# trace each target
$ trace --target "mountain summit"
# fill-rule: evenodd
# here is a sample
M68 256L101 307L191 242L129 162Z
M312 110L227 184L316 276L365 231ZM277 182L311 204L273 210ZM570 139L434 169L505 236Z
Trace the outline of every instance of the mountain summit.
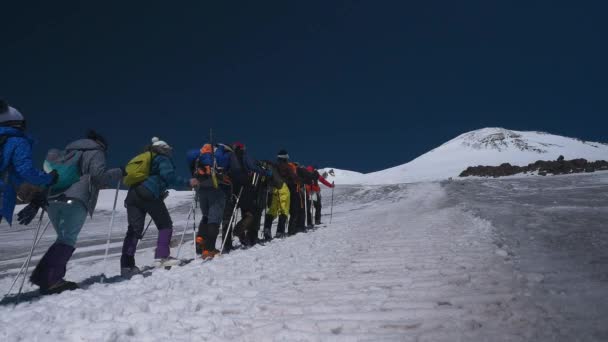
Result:
M384 170L365 174L345 174L340 172L336 173L335 182L345 184L389 184L440 180L457 176L469 166L487 165L496 166L505 163L522 166L532 163L538 160L555 160L561 155L568 159L583 158L591 161L608 159L608 145L596 142L588 142L577 139L535 131L518 131L501 128L484 128L462 134L413 160L405 164ZM339 177L342 173L346 177Z

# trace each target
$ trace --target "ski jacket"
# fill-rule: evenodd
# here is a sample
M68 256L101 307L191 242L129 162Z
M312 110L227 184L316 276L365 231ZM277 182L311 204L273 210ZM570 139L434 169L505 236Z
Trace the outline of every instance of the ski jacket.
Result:
M106 154L102 145L95 141L90 139L80 139L71 143L66 146L66 152L78 150L82 152L81 158L79 162L81 175L80 180L75 183L62 193L53 197L64 196L71 199L76 199L82 202L88 210L88 214L92 216L97 203L98 195L100 189L109 188L115 188L122 176L122 170L117 168L106 170Z
M266 180L270 186L277 189L281 189L285 183L285 181L278 170L278 166L273 163L269 161L264 162L268 168L271 172L271 176L267 176Z
M0 219L5 218L9 224L11 224L16 203L16 192L19 186L25 182L32 184L41 186L48 185L52 182L52 176L34 168L32 158L32 147L33 141L30 137L20 130L10 127L0 127L0 136L7 136L6 140L0 151Z
M312 166L308 166L306 169L314 174L315 180L314 178L313 184L309 185L307 185L307 191L310 192L318 192L322 191L318 183L319 181L326 186L330 188L334 188L334 185L328 182L323 176L319 174L318 170L314 169Z
M165 191L171 186L187 186L188 182L186 179L176 176L176 171L174 163L168 156L155 152L156 154L153 159L150 169L150 176L141 184L152 193L155 199L160 199Z
M232 181L238 185L242 185L247 183L251 181L251 177L253 173L266 176L267 172L258 166L248 154L243 150L238 150L238 151L231 153L230 166L230 170L229 175Z
M296 170L297 174L302 184L309 185L313 184L316 179L317 179L314 173L309 171L305 168L304 167L296 166Z
M287 185L292 187L297 185L298 183L298 178L294 170L289 163L282 161L278 161L275 165L277 170L277 172Z

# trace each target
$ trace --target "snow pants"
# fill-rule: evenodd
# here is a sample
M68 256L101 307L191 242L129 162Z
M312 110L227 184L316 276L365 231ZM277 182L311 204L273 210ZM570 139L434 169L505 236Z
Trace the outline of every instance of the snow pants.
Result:
M203 250L215 250L216 241L219 234L219 228L224 214L224 210L226 205L227 191L225 186L222 185L217 188L211 187L199 187L198 191L199 201L203 217L199 226L198 232L197 236L202 238Z
M71 199L50 201L48 208L48 215L57 234L57 240L46 252L32 273L30 281L41 288L41 290L45 290L61 281L66 274L67 264L75 249L75 245L79 234L85 222L88 211L84 204L78 200Z
M313 217L312 212L314 206L314 224L321 224L321 207L322 209L321 200L321 196L320 192L312 192L307 200L307 225L313 225Z
M288 235L292 235L302 231L304 231L305 217L306 213L305 212L304 194L301 186L294 185L290 187L290 215L288 227Z
M217 224L219 225L222 221L226 199L227 194L222 185L221 186L217 188L211 187L200 187L198 191L199 202L200 206L203 216L207 218L207 224Z
M159 231L157 241L157 247L155 253L155 258L167 258L170 254L170 242L173 231L173 225L171 217L163 200L154 197L152 193L143 186L139 186L130 188L125 199L125 206L127 210L127 216L128 226L126 235L123 242L121 261L121 267L135 267L135 261L134 257L139 238L141 240L145 224L146 215L150 215Z
M48 211L48 215L57 234L57 238L56 242L74 247L76 243L79 234L86 220L87 210L83 203L78 200L66 200L64 201L53 201L49 202Z
M286 184L282 184L284 185L279 189L273 189L272 194L272 198L268 214L274 218L280 215L288 215L290 212L290 191Z

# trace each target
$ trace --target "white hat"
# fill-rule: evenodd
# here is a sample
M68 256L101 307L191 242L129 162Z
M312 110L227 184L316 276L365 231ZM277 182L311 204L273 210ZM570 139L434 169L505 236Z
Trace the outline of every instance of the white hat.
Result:
M153 137L151 141L152 141L152 146L160 147L163 148L172 149L172 147L164 141L159 139L158 137Z

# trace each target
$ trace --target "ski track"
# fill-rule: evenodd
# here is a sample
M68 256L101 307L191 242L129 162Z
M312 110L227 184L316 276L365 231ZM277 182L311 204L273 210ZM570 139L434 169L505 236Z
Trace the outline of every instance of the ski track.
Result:
M325 228L244 250L238 250L205 263L199 260L169 271L156 270L148 277L137 276L128 281L111 284L93 284L89 288L42 298L31 303L0 306L0 340L5 341L204 341L240 340L247 341L523 341L554 339L547 314L525 299L526 283L514 273L512 265L494 244L495 233L491 224L450 203L439 182L406 185L347 187L337 191L333 222ZM99 259L84 259L70 262L67 278L81 280L101 274L103 270ZM152 263L152 248L138 251L137 260L139 265ZM112 255L107 268L110 277L118 273L118 255ZM187 242L182 249L183 257L193 257L192 244ZM0 278L0 289L6 291L13 277ZM329 214L329 197L326 192L324 213ZM186 218L175 231L178 238ZM187 211L189 203L182 203L181 212Z

